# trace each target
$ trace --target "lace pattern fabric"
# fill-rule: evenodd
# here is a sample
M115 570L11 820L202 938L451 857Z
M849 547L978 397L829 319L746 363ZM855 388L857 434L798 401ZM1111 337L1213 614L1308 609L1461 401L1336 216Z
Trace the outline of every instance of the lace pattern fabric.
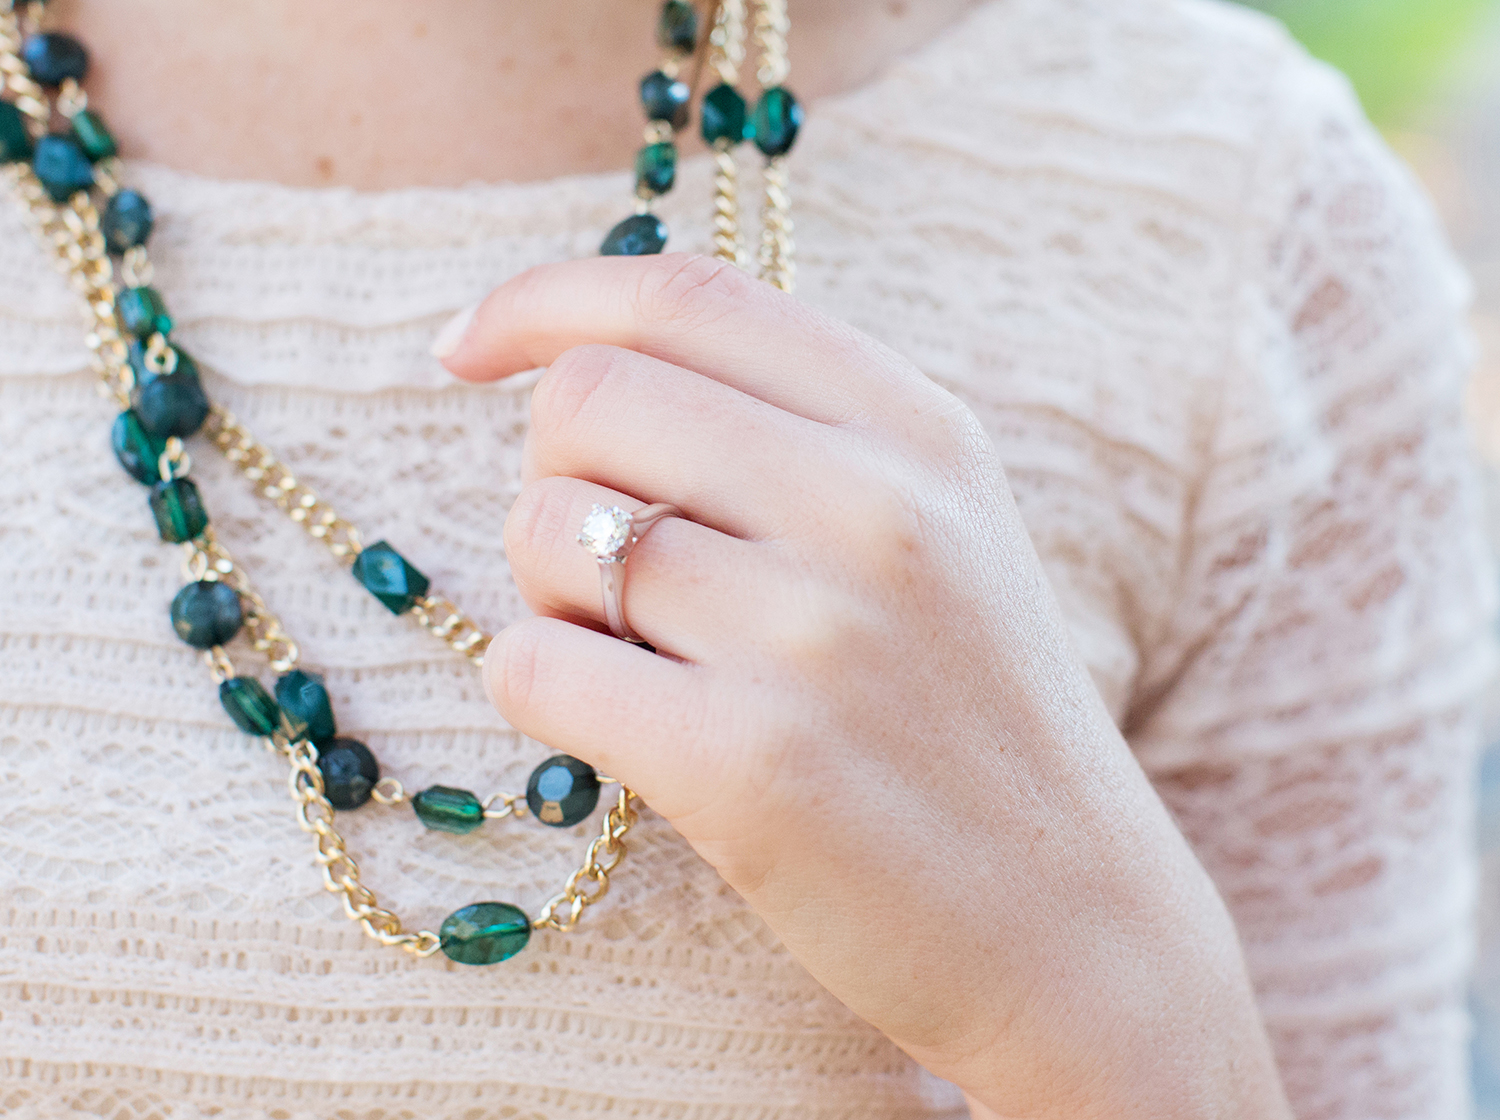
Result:
M895 346L972 405L994 435L1028 526L1098 687L1233 911L1300 1120L1449 1120L1464 1113L1462 988L1473 888L1468 795L1480 686L1492 670L1490 577L1460 417L1463 284L1419 195L1363 121L1348 91L1260 18L1201 0L995 0L870 86L815 108L795 165L802 296ZM963 1115L960 1101L817 987L731 891L649 812L610 897L574 935L540 934L525 955L494 971L406 959L366 943L320 888L275 766L227 723L198 661L165 623L179 568L107 451L108 413L83 369L78 312L11 207L0 210L0 883L0 1111L17 1117L448 1118L626 1116L824 1120ZM442 318L529 264L589 254L629 193L625 174L438 191L350 192L209 181L157 167L129 168L157 207L156 273L213 393L373 538L388 537L490 629L522 615L499 542L518 483L530 378L481 389L452 384L425 352ZM342 730L365 740L406 783L517 787L545 751L498 720L471 668L377 604L205 447L194 461L218 528L329 683ZM515 827L464 838L424 833L401 813L371 809L345 818L349 841L380 896L428 924L463 902L501 896L534 911L574 862L583 836ZM708 162L687 160L665 211L679 248L707 248Z

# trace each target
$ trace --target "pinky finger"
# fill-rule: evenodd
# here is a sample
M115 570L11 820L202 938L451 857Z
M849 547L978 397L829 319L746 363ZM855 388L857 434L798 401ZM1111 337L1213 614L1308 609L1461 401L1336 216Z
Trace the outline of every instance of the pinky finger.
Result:
M714 788L713 776L691 772L704 756L690 746L697 737L684 732L693 725L701 726L708 692L702 668L662 657L611 636L553 618L535 617L518 622L495 637L486 653L483 677L490 700L513 727L530 737L584 761L632 787L661 815L672 818L699 808L704 790Z

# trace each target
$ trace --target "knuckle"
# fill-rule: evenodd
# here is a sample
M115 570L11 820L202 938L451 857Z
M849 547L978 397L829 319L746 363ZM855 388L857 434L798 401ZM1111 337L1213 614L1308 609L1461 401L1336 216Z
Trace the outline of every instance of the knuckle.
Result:
M745 275L729 263L701 255L671 254L655 258L642 272L635 297L638 312L643 319L668 321L690 328L702 327L717 321L743 302L747 292Z
M607 345L589 344L568 349L555 359L534 389L531 406L531 428L542 439L556 438L586 421L601 391L621 369L625 352Z

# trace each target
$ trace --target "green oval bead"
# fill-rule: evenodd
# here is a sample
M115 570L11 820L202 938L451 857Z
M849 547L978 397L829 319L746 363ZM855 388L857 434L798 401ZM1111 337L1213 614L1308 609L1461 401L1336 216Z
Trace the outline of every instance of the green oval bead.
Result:
M748 137L748 106L743 96L731 85L722 82L705 96L701 110L701 129L704 140L712 147L734 147Z
M353 563L351 570L355 578L394 614L399 615L411 609L419 598L425 595L431 582L386 542L382 540L363 549Z
M76 113L72 120L73 132L79 143L90 159L95 162L115 156L118 150L115 140L100 116L91 110L85 109Z
M54 202L65 202L80 190L87 190L94 185L94 177L92 163L77 140L71 136L53 134L43 137L36 142L32 162L33 170Z
M486 965L499 963L519 953L530 941L531 923L525 912L510 904L495 902L480 902L463 907L446 918L439 929L440 948L445 955L457 963L472 965Z
M307 737L317 746L335 737L335 722L330 699L321 676L298 669L284 674L276 681L275 693L278 704L286 713L306 726Z
M600 248L601 256L639 256L660 254L665 246L668 236L667 226L653 214L637 214L629 217L615 226L606 237Z
M353 739L337 738L319 748L318 766L324 781L324 795L335 810L345 811L356 809L368 802L380 777L378 762L365 744Z
M220 686L220 697L222 705L239 728L249 734L268 737L282 727L282 713L270 695L256 678L237 677L222 682Z
M152 287L143 286L123 289L117 297L116 309L122 328L141 339L157 333L165 335L171 332L173 324L161 295Z
M170 615L174 630L183 641L197 649L205 650L227 643L239 632L243 622L243 608L238 594L224 582L206 580L187 584L175 596L171 606Z
M0 163L8 163L28 160L33 156L34 145L25 123L26 118L14 104L6 101L0 101Z
M638 193L651 196L663 194L671 190L674 184L677 164L677 149L675 144L667 142L648 145L641 149L636 158L635 165Z
M600 787L595 769L585 763L568 755L559 755L549 759L534 770L528 782L526 796L528 808L541 823L556 827L570 827L584 821L598 805Z
M152 376L138 386L133 396L134 409L148 433L164 440L172 435L182 438L192 435L202 426L210 411L209 403L197 378L185 372Z
M432 786L412 797L413 810L427 829L465 835L480 827L484 822L483 806L471 791L444 786Z
M150 485L160 481L159 460L165 449L165 438L158 438L146 431L138 415L132 410L126 410L118 415L111 432L112 448L123 469L139 482Z
M149 503L162 540L171 543L181 543L192 540L202 533L208 525L209 519L196 486L190 479L180 478L157 483L151 489Z
M699 26L696 9L686 0L666 0L659 18L657 32L658 43L663 49L689 55L696 49Z
M803 120L803 110L790 90L783 87L775 87L763 92L757 104L753 124L753 135L756 144L768 158L783 155L793 147Z

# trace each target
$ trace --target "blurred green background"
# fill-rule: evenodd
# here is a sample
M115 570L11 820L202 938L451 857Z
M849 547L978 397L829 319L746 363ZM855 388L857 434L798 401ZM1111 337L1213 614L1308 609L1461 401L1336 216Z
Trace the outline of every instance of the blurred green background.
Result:
M1500 6L1497 0L1247 0L1252 5L1281 19L1314 54L1342 68L1353 80L1371 117L1384 127L1400 127L1428 108L1457 70L1486 61L1466 56L1467 50ZM1489 66L1500 65L1491 57Z

